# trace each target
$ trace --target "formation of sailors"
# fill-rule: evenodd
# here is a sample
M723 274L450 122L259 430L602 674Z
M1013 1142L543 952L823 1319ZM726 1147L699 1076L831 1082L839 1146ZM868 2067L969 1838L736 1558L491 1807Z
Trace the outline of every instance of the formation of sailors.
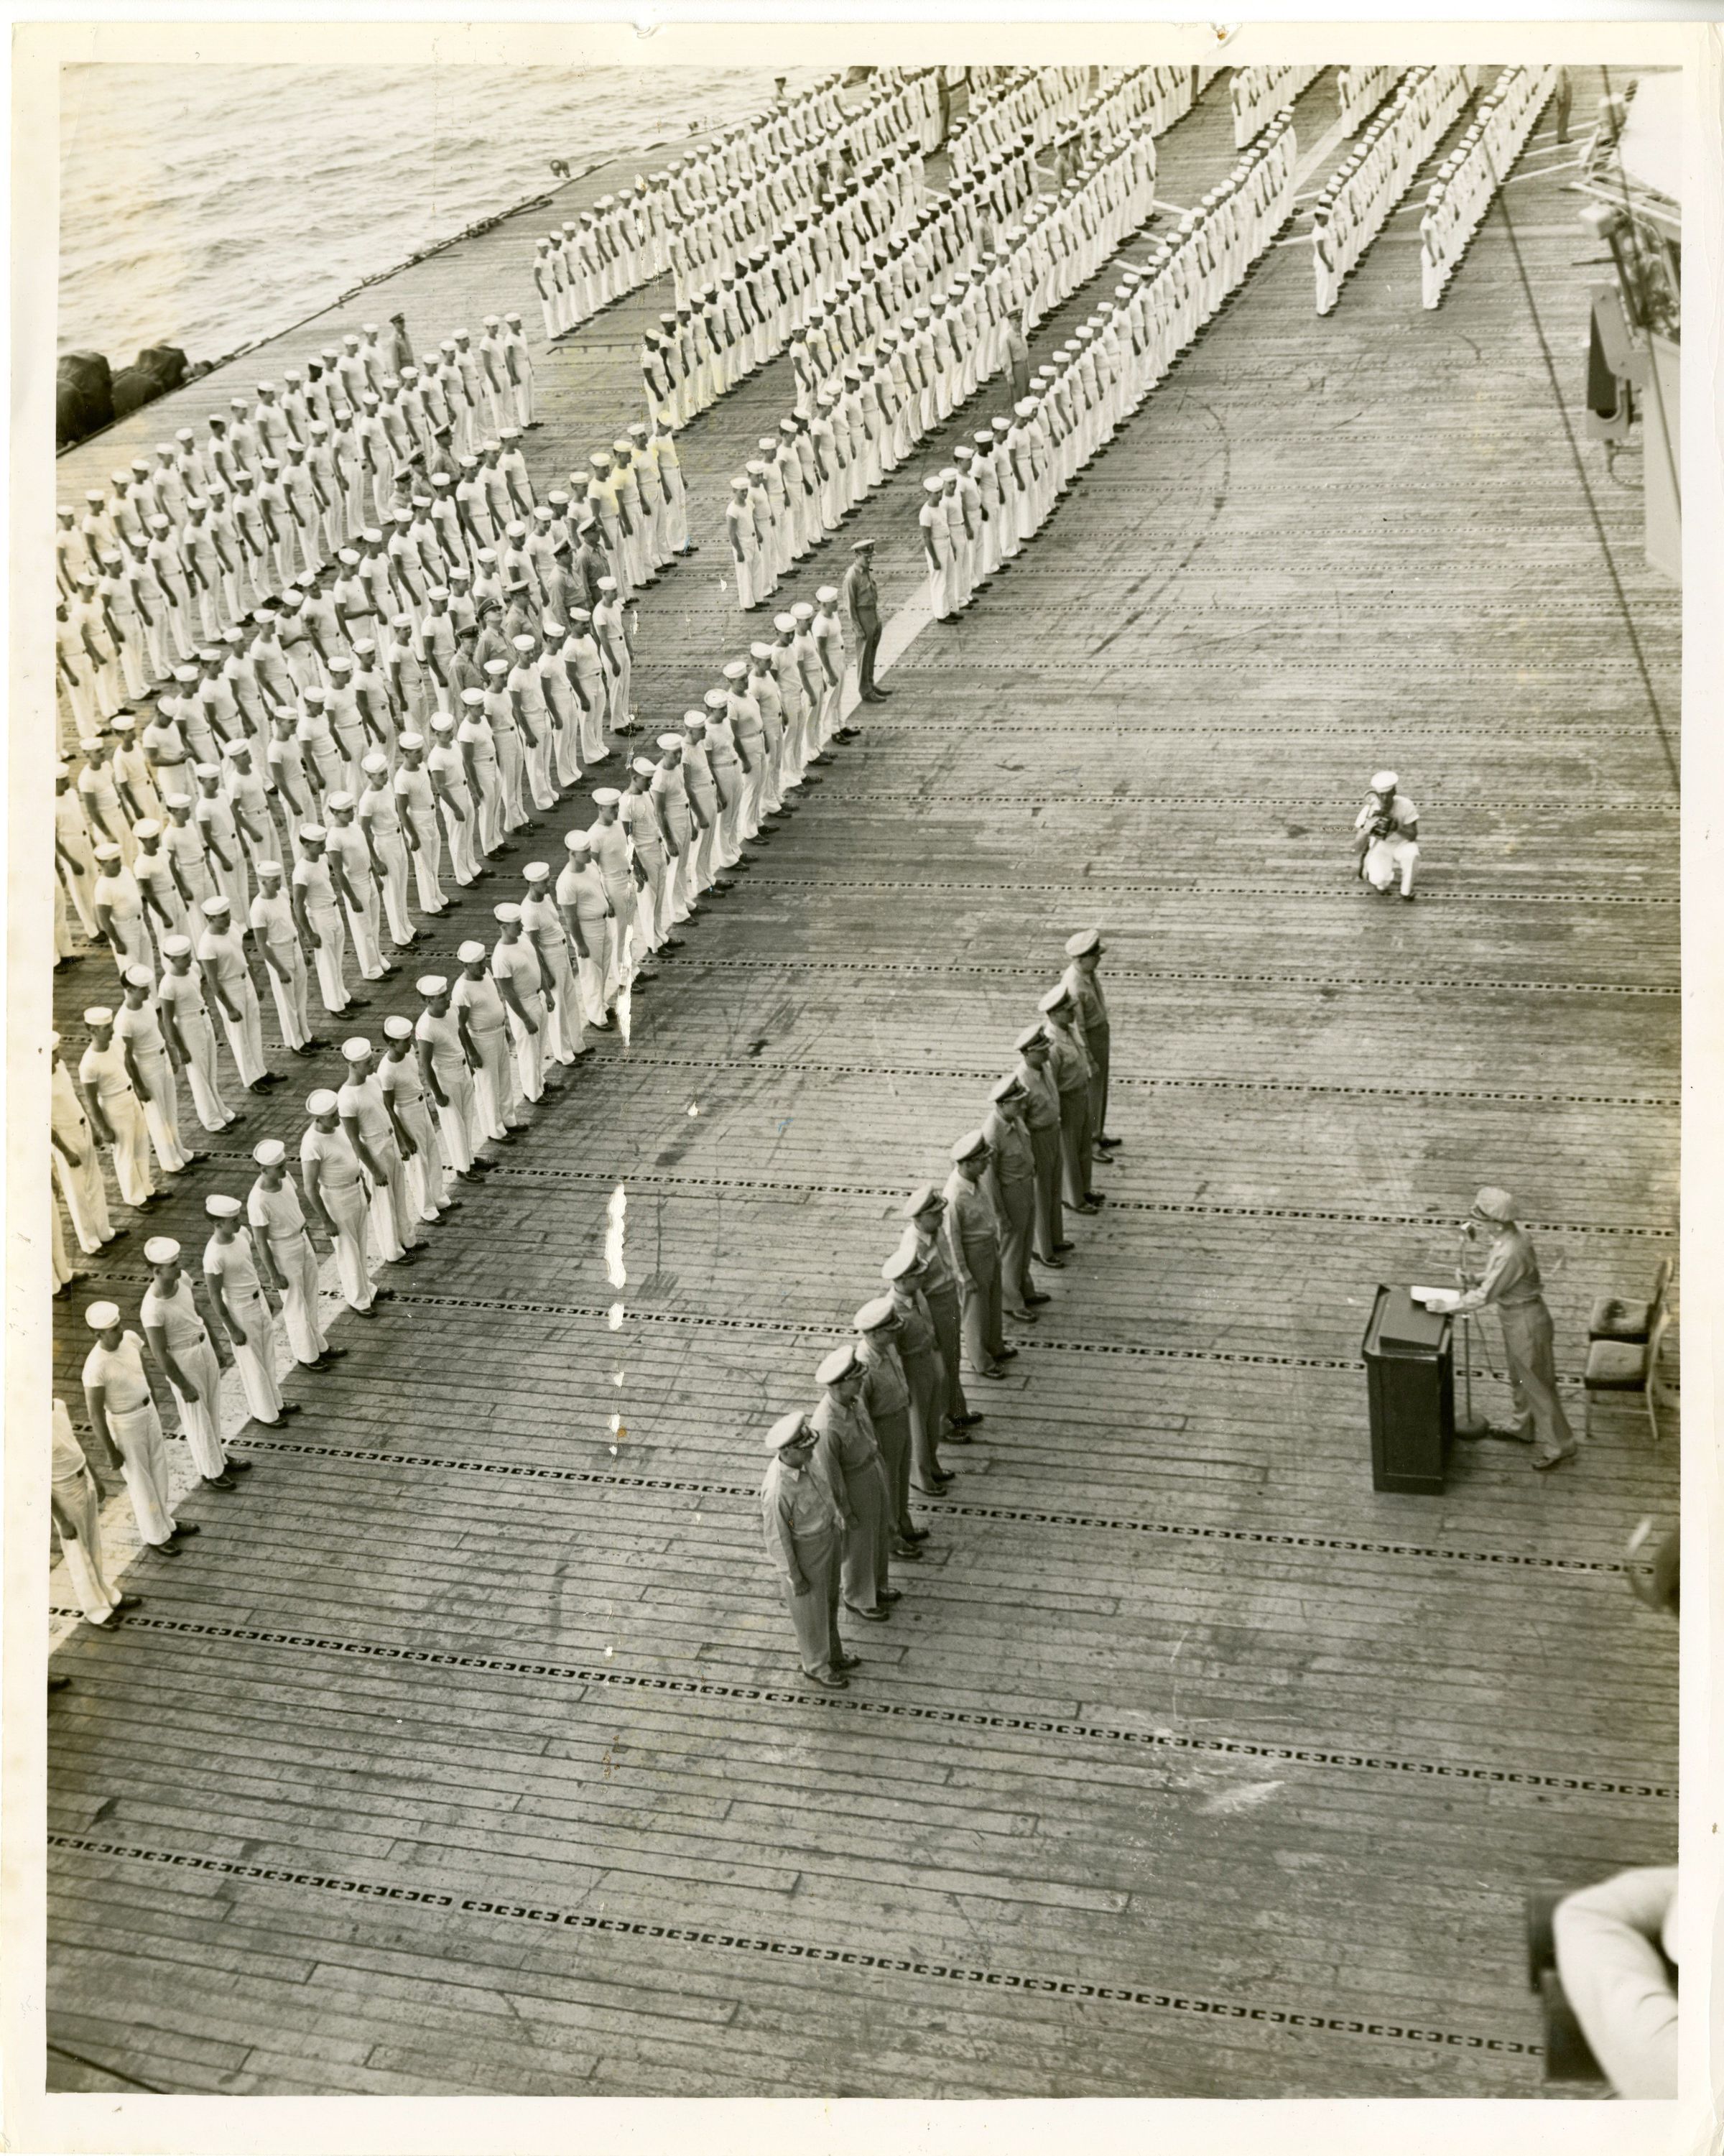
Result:
M1076 113L1088 90L1092 71L1089 67L1018 68L1003 71L1002 79L978 92L972 89L964 122L953 132L946 147L951 172L960 177L1027 137L1033 149L1048 143ZM1118 75L1118 69L1100 69L1104 84Z
M1444 160L1427 196L1420 225L1423 306L1432 310L1439 305L1447 285L1501 183L1515 163L1557 85L1557 68L1509 67L1502 69L1453 152Z
M670 268L671 230L706 216L752 180L757 159L782 161L814 149L843 123L844 110L836 74L722 132L702 148L674 157L664 168L638 176L621 194L608 194L536 243L532 274L542 306L547 341L570 331L623 295Z
M1053 135L1053 175L1056 190L1076 177L1088 160L1104 151L1122 129L1141 120L1154 136L1162 134L1190 108L1193 100L1193 70L1183 68L1147 67L1123 71L1101 69L1102 84Z
M1337 92L1341 126L1344 137L1353 136L1399 81L1402 71L1392 66L1342 68L1337 74Z
M925 480L918 517L931 605L936 621L957 619L983 583L1031 543L1079 470L1101 452L1247 274L1290 213L1297 144L1290 111L1281 116L1221 184L1182 218L1178 238L1157 243L1144 268L1126 267L1113 293L1027 381L1010 417L998 417L955 447L952 465Z
M412 586L417 601L437 560L459 556L477 581L513 521L530 519L535 503L521 441L536 420L532 364L518 314L487 316L477 341L463 329L415 363L399 317L387 341L374 324L332 347L210 418L203 444L190 428L111 474L108 490L88 491L82 515L68 505L56 511L57 665L64 745L169 676L180 682L204 649L223 642L231 657L275 621L290 645L310 637L318 613L381 624L380 605L391 583ZM296 632L302 599L312 612Z
M983 1414L971 1407L962 1378L1002 1381L1019 1351L1005 1338L1004 1321L1034 1326L1051 1296L1036 1285L1033 1265L1063 1270L1075 1245L1065 1231L1069 1212L1094 1215L1104 1200L1094 1186L1096 1165L1121 1143L1106 1133L1111 1024L1097 973L1105 947L1098 931L1081 931L1066 942L1067 968L1039 1001L1037 1019L1015 1039L1016 1061L992 1088L983 1122L953 1144L945 1184L921 1183L902 1206L903 1236L880 1268L884 1289L855 1312L852 1335L824 1355L813 1371L818 1401L782 1415L765 1435L769 1462L760 1496L765 1553L785 1598L803 1675L820 1690L844 1690L859 1662L841 1638L839 1607L861 1622L886 1623L903 1594L892 1584L892 1564L921 1561L931 1533L911 1514L911 1492L938 1498L955 1480L941 1447L968 1443Z
M1316 313L1332 311L1344 280L1360 260L1435 146L1468 102L1476 88L1478 70L1472 66L1419 67L1408 71L1388 105L1367 125L1357 145L1326 182L1312 208L1312 239Z
M1089 278L1153 209L1156 167L1154 135L1142 120L1109 154L1095 158L1059 197L1031 203L993 246L978 249L957 202L936 213L898 270L853 300L844 293L791 341L798 404L734 479L726 521L741 610L765 603L789 565L820 546L862 501L988 379L1006 372L1015 393L1029 387L1027 332Z
M1283 109L1291 105L1324 69L1319 66L1235 67L1230 74L1230 90L1234 146L1241 150L1252 142Z
M868 270L880 274L910 245L908 237L926 200L917 156L886 159L823 200L816 213L793 219L770 249L759 247L711 286L683 295L643 338L640 364L649 408L666 408L680 426L782 352L791 336L824 309L870 282Z

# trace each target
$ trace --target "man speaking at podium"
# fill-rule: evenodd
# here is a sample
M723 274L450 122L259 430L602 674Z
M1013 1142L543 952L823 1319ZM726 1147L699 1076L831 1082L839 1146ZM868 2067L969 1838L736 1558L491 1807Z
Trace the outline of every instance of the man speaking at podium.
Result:
M1546 1471L1573 1456L1578 1447L1557 1392L1552 1318L1542 1294L1541 1276L1531 1241L1515 1222L1512 1198L1501 1188L1487 1186L1476 1192L1467 1233L1482 1226L1491 1240L1482 1276L1474 1286L1464 1269L1458 1275L1464 1291L1455 1306L1455 1315L1495 1305L1501 1320L1516 1419L1506 1435L1535 1442L1532 1466Z

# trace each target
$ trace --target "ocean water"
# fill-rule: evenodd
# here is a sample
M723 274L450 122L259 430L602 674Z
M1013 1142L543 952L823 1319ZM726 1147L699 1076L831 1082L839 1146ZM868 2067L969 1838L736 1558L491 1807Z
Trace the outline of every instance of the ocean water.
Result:
M90 64L63 69L59 350L100 350L117 367L147 344L177 344L192 360L218 358L240 344L281 330L335 300L347 286L553 184L552 157L581 167L747 117L771 102L773 72L762 69ZM813 81L815 69L788 69L793 91Z

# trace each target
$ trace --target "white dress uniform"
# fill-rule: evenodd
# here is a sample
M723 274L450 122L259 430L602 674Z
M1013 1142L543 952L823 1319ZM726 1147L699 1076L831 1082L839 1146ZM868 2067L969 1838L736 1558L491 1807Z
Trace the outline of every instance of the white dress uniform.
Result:
M408 1201L420 1221L435 1221L449 1202L441 1141L429 1107L413 1047L411 1024L403 1019L387 1021L392 1040L404 1050L399 1054L386 1053L377 1067L376 1079L381 1092L392 1105L415 1149L405 1163Z
M305 855L296 862L292 871L292 884L300 893L308 925L319 938L313 952L321 1001L326 1012L335 1015L346 1009L351 1000L344 979L346 936L343 908L338 901L326 857Z
M426 1009L414 1024L415 1040L428 1050L432 1069L448 1104L437 1106L437 1117L449 1163L456 1173L464 1174L472 1169L476 1152L490 1134L480 1119L476 1086L460 1042L458 1023L452 1009L439 1018Z
M357 1080L350 1073L336 1094L343 1127L351 1121L383 1179L373 1188L370 1214L372 1238L383 1260L391 1263L422 1242L408 1199L405 1165L375 1075Z
M187 1399L170 1377L169 1383L179 1414L180 1428L200 1476L211 1480L225 1472L226 1459L220 1427L220 1367L213 1341L194 1301L189 1276L182 1271L172 1294L164 1296L153 1280L144 1293L140 1311L146 1332L159 1327L176 1364L197 1390L197 1400Z
M260 955L266 946L288 972L285 980L266 960L264 968L273 998L284 1042L290 1050L305 1047L310 1039L308 969L286 892L278 888L272 896L260 889L250 904L249 924Z
M318 1312L318 1260L306 1229L305 1212L291 1178L285 1176L280 1189L271 1191L260 1176L247 1194L246 1215L253 1235L264 1239L271 1261L284 1284L283 1314L290 1348L297 1362L309 1365L321 1357L328 1344Z
M486 1138L498 1139L524 1122L519 1112L520 1093L516 1061L511 1053L507 1009L489 970L475 978L464 971L454 980L451 993L451 1009L465 1012L467 1026L480 1060L475 1076L480 1126ZM481 947L462 945L462 951L478 948L485 957Z
M155 1547L167 1543L176 1531L170 1499L169 1467L163 1432L146 1373L143 1341L140 1334L127 1330L113 1349L95 1340L83 1364L82 1378L86 1389L101 1389L108 1428L121 1458L122 1471L141 1540Z
M197 945L198 963L206 978L217 983L239 1014L235 1019L223 1012L223 1021L242 1084L249 1086L266 1075L259 1005L238 924L226 926L208 918Z
M342 1128L326 1132L314 1121L306 1129L300 1143L302 1174L314 1164L318 1168L317 1199L334 1227L338 1273L344 1300L353 1310L370 1310L375 1293L370 1281L367 1212L372 1195L371 1186ZM327 1096L331 1106L335 1106L335 1096Z
M524 942L531 939L541 953L552 976L555 1007L549 1018L548 1052L559 1065L572 1064L586 1045L581 994L571 959L569 945L554 896L548 891L536 898L530 891L521 902ZM529 870L540 869L548 876L548 865L531 864Z
M143 1091L137 1095L157 1162L166 1173L177 1173L189 1164L179 1130L179 1104L177 1082L155 1008L149 1001L136 1009L124 1004L115 1011L114 1038L128 1047L142 1082Z
M158 1013L170 1011L186 1054L186 1070L197 1115L204 1129L213 1132L226 1128L238 1118L223 1095L215 1032L204 998L199 973L194 965L182 975L169 968L158 978L156 993Z
M109 1583L104 1573L99 1502L94 1478L75 1437L65 1403L55 1397L51 1410L51 1484L54 1503L70 1517L76 1539L59 1541L67 1577L85 1620L97 1625L107 1623L120 1603L120 1592Z
M86 1046L80 1062L80 1078L87 1095L92 1096L113 1131L112 1150L116 1179L123 1202L137 1206L154 1194L156 1185L151 1171L148 1136L145 1116L126 1073L121 1043L111 1038L105 1048L99 1050L94 1041Z
M51 1131L76 1157L69 1163L54 1147L52 1151L54 1175L81 1249L89 1255L102 1248L113 1236L97 1146L67 1068L56 1052L52 1061L50 1083Z
M219 1281L227 1305L246 1335L244 1341L231 1341L251 1419L266 1424L280 1421L285 1404L277 1375L273 1317L264 1301L249 1231L242 1226L230 1241L212 1234L203 1255L203 1270L212 1283Z
M522 937L511 942L500 936L491 954L489 968L495 981L511 981L527 1023L505 1004L508 1032L513 1050L516 1078L521 1096L532 1103L542 1098L546 1018L541 991L538 955Z

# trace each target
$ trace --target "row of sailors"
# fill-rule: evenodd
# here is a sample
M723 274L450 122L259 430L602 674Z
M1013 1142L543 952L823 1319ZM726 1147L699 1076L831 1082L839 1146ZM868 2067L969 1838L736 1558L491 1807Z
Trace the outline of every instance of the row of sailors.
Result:
M972 98L964 123L951 137L946 148L952 172L959 176L1019 139L1027 137L1034 147L1047 142L1080 105L1089 87L1091 69L1085 66L1013 69L1006 80ZM1104 68L1100 72L1105 84L1120 71Z
M731 257L772 232L797 206L818 196L833 172L874 158L881 149L927 138L932 86L913 84L879 92L872 104L851 117L829 84L725 135L703 151L689 153L598 203L536 242L532 271L548 340L566 334L620 296L674 268L681 280L692 265L726 266Z
M670 257L679 302L760 253L773 258L787 251L799 228L833 224L836 216L840 239L845 223L883 230L900 223L925 192L925 161L918 142L912 141L829 182L823 175L809 174L809 184L795 187L771 173L759 184L758 200L740 199L673 234Z
M1278 66L1234 69L1231 73L1229 88L1235 147L1244 148L1254 140L1279 112L1293 103L1324 69L1320 66Z
M1421 67L1408 71L1391 101L1369 122L1356 146L1326 182L1313 205L1312 243L1316 313L1327 314L1337 304L1342 285L1377 236L1436 145L1468 102L1476 85L1477 69L1470 67Z
M464 587L469 606L526 578L550 597L549 569L561 553L581 557L582 543L629 593L653 580L673 557L689 553L686 496L672 429L665 420L636 425L540 505L513 432L459 470L398 474L385 518L372 526L359 473L337 473L331 483L311 470L302 489L254 492L244 479L236 500L191 498L178 531L159 517L141 554L119 532L105 547L99 578L80 576L57 608L58 677L78 733L190 660L197 637L239 643L239 624L275 603L270 586L283 588L278 615L293 644L310 637L326 653L331 637L372 638L404 607L420 623L428 589L441 582ZM351 529L360 547L343 543Z
M1062 128L1054 137L1054 171L1056 186L1061 186L1126 126L1142 121L1154 136L1160 136L1191 107L1193 76L1190 69L1143 68L1126 71L1120 79L1100 89L1079 108L1068 127Z
M906 228L886 232L852 250L819 250L815 228L797 231L793 245L777 265L752 261L737 277L659 316L659 331L646 334L642 348L643 377L649 407L666 406L678 424L710 406L740 379L788 346L798 373L802 403L822 346L854 349L927 288L940 275L994 245L996 232L1034 195L1034 176L1028 157L999 159L943 196L925 202Z
M998 417L954 449L954 465L926 480L918 516L931 608L936 620L952 620L970 604L979 585L1008 563L1033 539L1080 470L1101 452L1261 254L1290 211L1296 147L1290 116L1285 116L1197 210L1183 214L1178 241L1158 243L1143 270L1127 266L1112 295L1032 375L1010 418Z
M128 998L179 1006L167 1045L189 1075L199 1121L213 1131L233 1121L201 984L209 983L241 1085L256 1091L269 1085L259 998L244 946L248 932L264 965L286 1047L303 1055L318 1045L308 1003L313 970L324 1010L336 1016L355 1007L345 974L350 938L366 980L385 979L399 968L382 953L383 927L398 950L420 940L408 898L410 875L425 914L447 910L438 879L446 838L459 882L473 884L511 833L568 796L580 775L569 726L534 693L533 639L523 636L516 666L490 662L491 687L463 692L461 721L439 713L427 739L412 729L362 757L356 793L344 762L279 755L290 721L278 715L266 788L244 739L229 743L222 768L199 766L198 802L171 793L166 826L149 816L128 827L109 803L100 829L127 834L135 848L129 867L115 835L94 844L56 814L61 886L113 957ZM776 618L777 642L757 642L686 718L685 734L660 737L659 762L634 758L626 793L598 790L599 821L568 844L592 844L606 895L596 910L616 925L594 953L584 1004L593 1024L710 891L726 891L746 842L772 830L833 739L854 737L838 721L846 660L835 589ZM115 1165L123 1197L141 1204L151 1189L143 1139L150 1116L126 1118L136 1141ZM167 1105L156 1158L167 1173L183 1166L176 1106ZM325 820L298 822L295 780ZM63 782L59 799L81 825L80 797Z
M1393 66L1342 68L1337 74L1337 93L1341 127L1343 137L1352 137L1398 83L1402 71Z
M1018 1351L1005 1339L1003 1319L1033 1325L1051 1296L1036 1286L1030 1261L1060 1270L1074 1246L1064 1232L1064 1207L1094 1214L1102 1201L1090 1183L1098 1151L1111 1154L1120 1142L1103 1135L1111 1057L1111 1021L1096 973L1104 947L1093 929L1068 940L1069 967L1039 1002L1040 1018L1017 1038L1018 1063L991 1090L987 1118L951 1147L952 1170L942 1188L921 1184L903 1205L904 1235L880 1270L888 1292L865 1303L854 1317L854 1336L821 1359L813 1374L823 1394L811 1411L794 1410L774 1422L765 1440L771 1458L760 1497L766 1555L784 1594L803 1674L823 1690L844 1689L859 1663L841 1639L839 1605L861 1621L887 1622L902 1593L891 1584L892 1561L921 1561L930 1532L911 1514L911 1492L939 1497L956 1478L940 1456L942 1444L967 1444L983 1416L969 1407L960 1364L982 1378L1003 1380Z
M1427 196L1420 225L1423 306L1435 308L1466 247L1557 85L1555 67L1503 69L1454 151L1445 158Z
M791 343L798 401L779 434L803 463L799 526L795 473L782 449L775 451L789 496L793 554L818 542L866 492L910 455L914 444L1002 368L1027 372L1027 331L1089 279L1153 208L1156 162L1153 137L1146 130L1135 134L1055 200L1034 204L974 265L895 321L880 319L878 297L865 295L854 308L834 307Z

